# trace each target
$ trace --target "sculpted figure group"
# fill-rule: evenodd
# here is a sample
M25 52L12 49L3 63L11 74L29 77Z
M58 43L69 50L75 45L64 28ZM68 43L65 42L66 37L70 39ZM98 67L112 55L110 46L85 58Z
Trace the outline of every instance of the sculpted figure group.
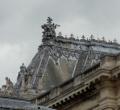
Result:
M43 37L47 37L47 36L51 37L49 36L54 37L56 36L55 28L56 29L59 25L52 23L52 20L53 22L52 18L48 17L47 19L47 23L41 26L44 31L43 32Z

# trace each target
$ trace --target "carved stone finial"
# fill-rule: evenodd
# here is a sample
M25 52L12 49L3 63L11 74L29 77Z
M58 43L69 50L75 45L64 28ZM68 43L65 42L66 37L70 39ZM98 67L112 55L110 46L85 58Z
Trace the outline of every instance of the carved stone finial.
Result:
M27 70L25 65L24 64L23 62L21 67L20 65L20 72L25 73Z
M117 43L117 39L114 39L113 42L116 43Z
M85 36L83 34L81 38L84 40L85 40Z
M102 41L105 41L105 37L102 37Z
M59 31L58 36L62 36L62 33L60 32Z
M91 40L94 39L94 36L91 34L90 38Z
M71 36L69 37L74 38L74 35L72 34L69 35Z

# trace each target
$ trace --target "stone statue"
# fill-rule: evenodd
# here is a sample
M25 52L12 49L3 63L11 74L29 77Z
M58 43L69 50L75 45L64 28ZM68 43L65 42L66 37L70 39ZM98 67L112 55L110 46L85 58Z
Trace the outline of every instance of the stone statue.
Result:
M92 34L90 37L90 40L93 40L94 38L94 36Z
M6 77L5 80L6 80L6 84L2 86L2 87L1 91L2 95L6 96L10 96L14 94L14 86L11 80L9 79L11 78Z
M9 77L7 80L6 78L6 83L7 81L6 86L8 88L6 88L8 92L9 95L14 93L14 87L13 83L10 79Z
M6 80L6 90L14 89L13 88L13 84L11 80L9 80L11 79L7 77L5 78Z
M22 73L26 73L27 71L26 67L23 62L21 67L20 65L20 72Z
M25 78L27 74L27 69L25 65L24 66L24 62L21 67L20 65L20 71L18 76L18 80L20 80L20 82L19 82L21 85L20 89L23 91L24 91L26 86L25 82Z
M43 29L44 29L43 33L43 37L55 37L56 35L55 28L56 30L57 26L60 26L51 22L53 21L52 18L48 17L47 19L47 23L41 26L42 28Z

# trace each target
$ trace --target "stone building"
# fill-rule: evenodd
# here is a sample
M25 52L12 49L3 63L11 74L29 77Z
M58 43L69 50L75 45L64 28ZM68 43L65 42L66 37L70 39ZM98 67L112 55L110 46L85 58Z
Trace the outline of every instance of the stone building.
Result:
M89 39L83 35L80 40L74 38L72 33L69 38L64 37L60 32L57 36L55 29L60 26L54 23L53 23L51 18L48 16L47 23L41 26L43 30L42 40L42 44L38 48L38 50L36 54L33 58L31 62L27 67L23 64L20 66L20 70L18 74L17 81L15 86L9 78L6 78L6 85L3 85L0 92L0 95L3 99L7 97L8 100L12 98L13 99L25 101L27 100L27 102L30 107L34 105L41 105L55 109L60 110L119 110L119 103L120 105L119 98L120 92L119 83L119 79L120 53L119 55L120 49L120 45L115 41L117 40L106 42L104 36L101 40L99 39L96 40L92 34Z

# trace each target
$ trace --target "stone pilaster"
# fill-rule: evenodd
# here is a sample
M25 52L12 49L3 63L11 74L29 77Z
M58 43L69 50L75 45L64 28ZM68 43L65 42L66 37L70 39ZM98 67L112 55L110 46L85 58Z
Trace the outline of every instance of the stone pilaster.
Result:
M103 78L101 82L100 94L99 105L99 109L97 110L116 110L117 108L116 99L115 92L116 90L114 86L114 82L111 81L106 78Z
M101 68L105 69L110 70L115 67L116 63L115 57L113 56L106 56L102 59L101 64Z

